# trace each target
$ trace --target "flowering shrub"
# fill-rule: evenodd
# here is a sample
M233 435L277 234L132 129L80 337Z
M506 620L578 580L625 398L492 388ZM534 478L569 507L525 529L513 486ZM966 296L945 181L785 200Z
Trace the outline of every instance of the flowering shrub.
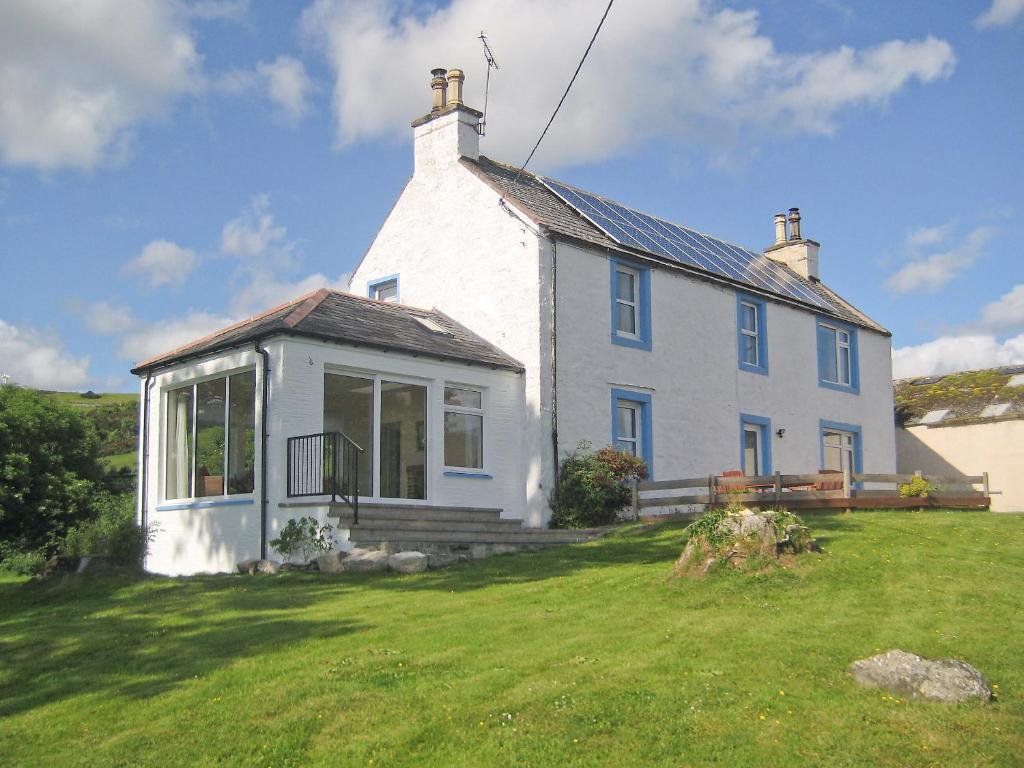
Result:
M927 497L930 492L934 490L933 486L922 477L915 477L908 483L899 485L898 492L900 497L908 498Z
M564 458L560 466L558 488L549 501L552 509L551 528L575 528L607 525L615 522L619 513L629 502L631 493L628 483L633 480L642 480L648 478L648 470L643 459L608 446L591 453L589 443L581 442L575 451Z

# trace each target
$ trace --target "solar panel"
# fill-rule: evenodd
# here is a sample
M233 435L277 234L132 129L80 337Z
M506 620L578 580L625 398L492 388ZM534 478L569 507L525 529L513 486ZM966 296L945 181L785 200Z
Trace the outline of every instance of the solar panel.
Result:
M799 280L784 267L761 254L629 208L616 202L543 177L539 177L546 187L617 243L697 268L769 292L787 297L828 310L834 309L827 301Z

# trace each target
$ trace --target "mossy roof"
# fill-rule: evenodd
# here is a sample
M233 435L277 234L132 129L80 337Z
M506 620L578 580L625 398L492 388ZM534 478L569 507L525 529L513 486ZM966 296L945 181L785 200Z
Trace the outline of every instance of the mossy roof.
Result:
M1024 366L1005 367L899 380L895 382L895 406L897 423L906 426L918 425L931 412L948 411L939 418L926 420L929 426L943 426L1018 418L1024 418L1024 386L1010 386L1011 379L1024 373ZM1005 409L985 409L996 404L1007 404ZM996 410L1002 412L991 416Z

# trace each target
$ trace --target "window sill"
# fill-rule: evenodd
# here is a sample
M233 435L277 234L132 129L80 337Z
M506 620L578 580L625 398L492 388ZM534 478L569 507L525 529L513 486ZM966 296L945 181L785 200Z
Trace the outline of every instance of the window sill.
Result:
M612 343L621 346L652 351L652 344L650 340L639 337L621 336L617 334L612 334L611 339Z
M852 394L859 395L859 386L841 384L824 380L819 380L819 387Z
M493 479L493 475L483 471L465 470L444 470L443 475L449 477L462 477L480 479Z
M739 370L762 375L767 376L769 372L767 366L763 366L753 365L748 363L740 362L739 365Z
M156 506L155 511L174 511L190 509L197 509L224 506L251 505L255 503L254 497L248 497L244 498L225 498L213 500L199 500L195 499L189 500L167 502Z

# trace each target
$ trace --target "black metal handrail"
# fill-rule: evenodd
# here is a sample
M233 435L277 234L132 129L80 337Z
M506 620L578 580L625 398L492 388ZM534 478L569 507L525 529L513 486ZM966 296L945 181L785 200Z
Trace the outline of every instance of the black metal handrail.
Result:
M336 503L339 498L353 509L353 524L358 524L359 499L359 459L364 450L343 432L335 431L296 436L287 438L287 497L304 497L330 495L332 503Z

